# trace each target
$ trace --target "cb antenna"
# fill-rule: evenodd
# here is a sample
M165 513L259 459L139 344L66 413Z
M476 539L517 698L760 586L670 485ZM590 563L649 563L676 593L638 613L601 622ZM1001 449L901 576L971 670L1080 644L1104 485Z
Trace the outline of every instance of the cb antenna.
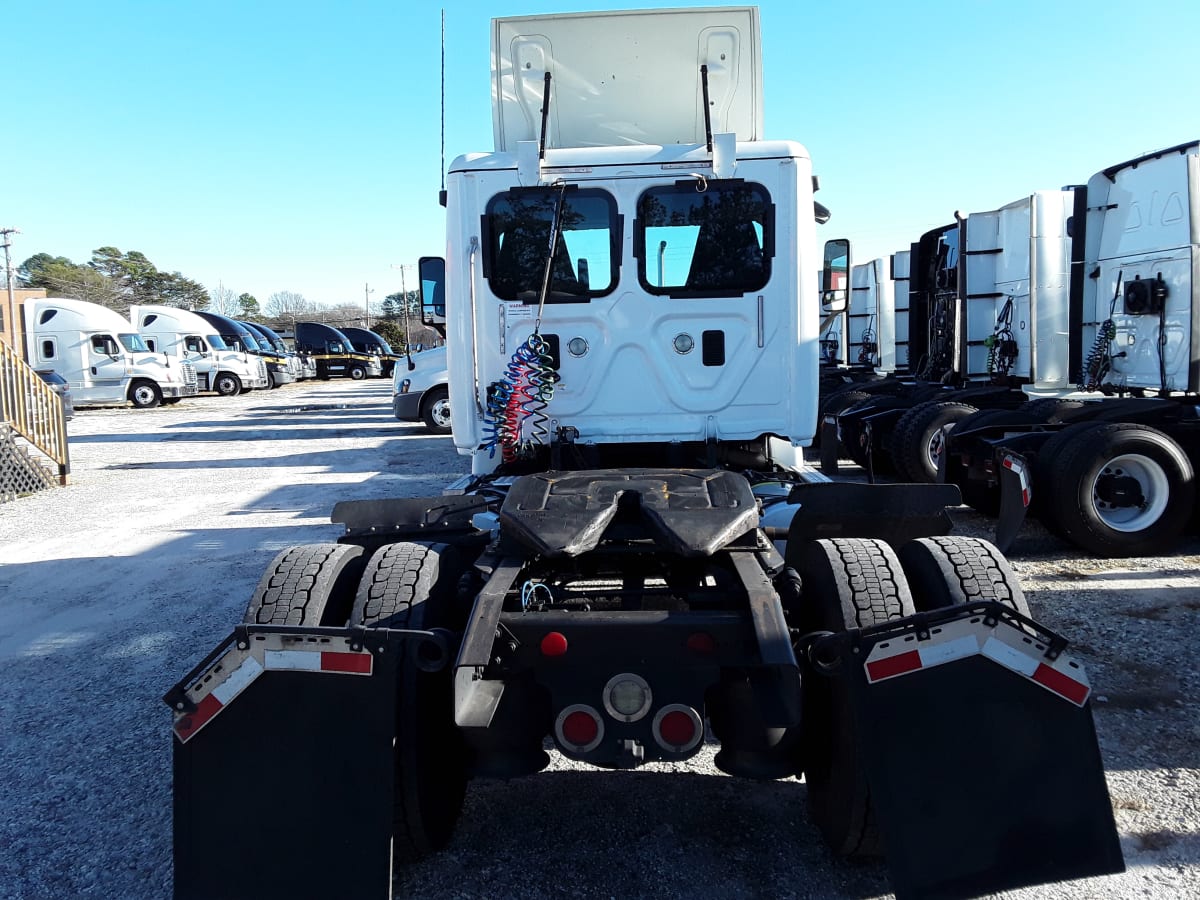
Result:
M446 14L444 6L441 11L441 197L445 197L445 173L446 169L445 160L445 40L445 30Z

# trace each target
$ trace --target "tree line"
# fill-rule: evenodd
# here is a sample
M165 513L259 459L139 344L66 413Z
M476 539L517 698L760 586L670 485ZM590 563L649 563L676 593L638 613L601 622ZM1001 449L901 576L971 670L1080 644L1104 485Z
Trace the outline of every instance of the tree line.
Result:
M413 342L428 345L439 341L434 331L420 324L420 299L417 291L398 292L385 296L378 309L370 310L370 325L365 307L351 302L329 306L308 300L300 293L285 290L271 294L263 304L250 293L239 293L221 283L211 289L180 273L161 270L140 251L125 251L108 245L95 250L85 264L47 253L37 253L25 260L15 271L21 286L46 289L49 295L93 302L127 316L130 306L155 304L212 312L251 322L264 323L281 330L290 330L296 321L318 321L334 326L367 326L383 336L397 349L405 344L404 315L409 314L408 335Z

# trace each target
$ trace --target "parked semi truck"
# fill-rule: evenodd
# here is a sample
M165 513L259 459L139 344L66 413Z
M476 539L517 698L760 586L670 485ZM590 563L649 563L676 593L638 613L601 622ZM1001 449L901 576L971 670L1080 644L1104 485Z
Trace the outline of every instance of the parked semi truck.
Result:
M850 241L837 239L826 242L824 266L822 272L822 318L820 386L818 412L819 422L871 397L859 389L862 385L884 379L896 380L908 377L908 306L907 251L887 259L880 258L850 267L849 291L835 287L841 261L850 261ZM814 446L820 446L822 428L814 434ZM896 276L896 256L900 256L901 277Z
M196 311L196 315L208 323L217 333L228 347L246 356L252 371L240 388L246 390L272 387L272 381L268 368L268 362L260 353L257 341L247 329L235 320L223 315L206 311Z
M382 377L392 377L397 361L402 358L381 335L366 328L350 327L344 327L339 330L349 338L355 350L362 354L375 357L379 361Z
M305 376L303 362L299 354L289 348L280 336L266 325L239 320L240 324L254 336L259 345L261 353L268 366L268 371L273 387L302 380Z
M26 301L23 307L27 360L35 369L51 368L68 381L75 407L120 405L127 402L138 408L151 408L163 403L174 403L197 392L197 375L191 363L151 352L135 328L115 311L90 302L61 298L40 298Z
M1114 165L1096 174L1077 193L1072 229L1069 317L1056 359L1060 365L1058 389L1048 390L1034 382L1023 388L1030 401L1014 410L981 412L962 420L948 439L942 478L962 486L963 496L984 512L1001 511L1000 541L1012 540L1029 505L1050 530L1097 556L1160 554L1195 521L1196 495L1195 472L1200 462L1200 276L1200 142L1194 141Z
M546 740L567 757L610 769L689 759L714 735L718 767L759 780L804 774L810 816L835 853L858 857L886 851L897 896L963 896L1123 868L1092 721L1087 678L1062 638L1032 620L1011 567L989 543L945 535L953 486L833 484L802 462L815 422L819 327L812 163L800 143L763 140L758 9L742 7L495 19L492 26L495 151L457 157L446 178L447 257L420 261L428 321L445 325L454 443L472 470L436 497L339 502L340 541L288 548L269 565L239 626L165 697L174 714L175 891L178 897L390 896L393 866L438 850L451 838L468 779L532 774L547 765ZM270 803L270 850L260 853L263 820L250 809Z
M422 421L429 432L441 434L451 433L451 420L448 383L449 379L445 346L411 354L396 367L393 374L393 410L396 418L402 421Z
M1061 391L1066 388L1068 360L1063 336L1068 329L1070 248L1067 224L1074 210L1075 190L1036 192L995 210L974 213L925 234L910 250L909 355L913 375L854 385L850 390L860 391L855 403L824 414L821 446L825 471L835 470L837 449L874 473L894 474L913 482L934 482L945 431L978 409L1012 409L1025 401L1024 386L1037 391Z
M162 305L135 305L130 307L130 322L152 352L161 353L177 361L191 365L196 373L198 389L228 396L265 385L259 374L259 363L254 357L239 349L230 348L209 322L189 311Z
M349 337L338 329L321 323L309 322L296 322L294 343L298 352L309 354L316 363L318 378L327 379L337 376L345 376L356 380L381 376L382 368L379 358L357 351Z

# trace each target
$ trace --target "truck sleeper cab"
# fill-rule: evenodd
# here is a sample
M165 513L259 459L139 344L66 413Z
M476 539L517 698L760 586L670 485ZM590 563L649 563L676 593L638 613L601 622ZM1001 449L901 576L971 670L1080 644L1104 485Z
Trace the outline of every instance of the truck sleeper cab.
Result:
M288 370L296 382L311 376L306 371L303 359L297 352L288 346L281 336L267 325L260 323L243 322L243 324L255 334L263 337L261 342L269 346L280 356L286 359Z
M207 320L189 311L173 307L156 305L135 305L130 307L130 320L151 351L166 354L182 363L189 363L196 371L198 390L214 392L223 396L235 395L258 384L257 361L243 352L230 348Z
M257 354L262 357L266 364L271 388L276 388L297 381L299 377L300 367L299 361L284 346L276 346L275 342L256 324L240 320L235 321L253 337L257 346Z
M381 376L382 368L379 358L358 352L354 348L352 341L338 329L321 323L309 322L297 322L295 329L295 343L297 351L311 355L317 365L317 377L324 380L337 376L345 376L356 380Z
M148 408L178 401L197 392L197 376L190 362L172 362L170 357L153 353L130 323L113 310L86 301L58 298L28 300L24 306L27 357L35 368L52 368L69 382L75 407L118 405L127 402L138 408Z
M238 390L264 389L272 386L267 363L259 352L257 341L249 331L235 320L220 314L197 310L196 314L215 329L227 347L243 355L251 369Z
M382 336L375 332L366 328L350 327L344 327L339 330L350 339L355 350L362 354L375 357L379 360L382 377L392 377L397 362L402 358Z

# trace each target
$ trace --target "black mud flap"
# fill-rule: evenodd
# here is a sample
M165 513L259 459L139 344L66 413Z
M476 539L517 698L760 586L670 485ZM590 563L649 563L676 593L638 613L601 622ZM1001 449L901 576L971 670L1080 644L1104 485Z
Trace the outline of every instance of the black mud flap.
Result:
M837 475L839 470L840 446L840 435L837 423L837 416L827 415L823 417L821 428L820 467L822 472L827 475Z
M243 626L164 698L174 711L174 897L181 898L391 897L393 801L396 666L409 632L379 630Z
M1030 885L1121 872L1124 866L1088 700L1090 689L1081 665L1060 651L1065 641L997 603L985 602L928 613L843 636L839 677L849 677L859 736L859 761L864 767L897 898L965 898Z
M1018 453L1001 449L996 452L997 471L999 475L1001 502L994 543L1002 553L1006 553L1014 541L1024 521L1032 499L1030 468L1027 460Z
M800 546L804 540L849 537L882 539L894 547L916 538L948 534L953 524L945 508L957 506L962 502L957 485L933 484L879 484L818 482L797 484L791 490L787 502L801 506L790 523L787 546Z

